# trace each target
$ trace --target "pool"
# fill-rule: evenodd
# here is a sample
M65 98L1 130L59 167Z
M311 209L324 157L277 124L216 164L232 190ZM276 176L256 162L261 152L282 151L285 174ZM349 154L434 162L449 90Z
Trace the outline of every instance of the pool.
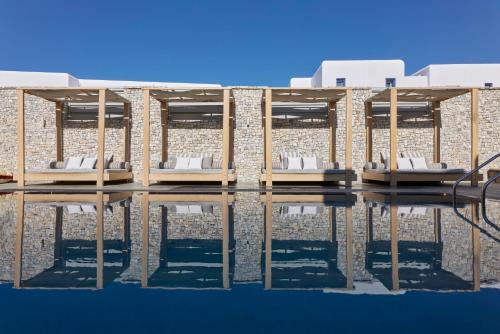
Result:
M54 193L20 192L0 196L0 327L4 333L41 331L54 333L123 332L284 332L289 333L322 332L358 333L364 331L391 333L451 332L456 333L497 333L500 329L500 289L498 228L479 219L480 204L471 199L461 198L457 204L458 212L471 219L465 220L455 213L450 196L443 194L394 194L379 192L353 192L317 193L250 191L212 192L172 192ZM500 222L500 202L488 201L488 215L493 222Z

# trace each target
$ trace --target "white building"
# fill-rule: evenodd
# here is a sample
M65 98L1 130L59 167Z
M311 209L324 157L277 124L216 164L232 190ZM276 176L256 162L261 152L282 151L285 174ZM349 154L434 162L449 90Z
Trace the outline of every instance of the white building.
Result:
M401 87L451 86L484 87L492 87L500 85L500 64L460 64L430 65L409 76L405 75L405 63L401 60L370 60L338 61L328 60L323 62L311 78L291 78L290 87L304 88L308 87L315 88L343 86L358 87L388 87L392 86Z
M102 80L86 79L79 79L67 73L32 72L12 71L0 71L0 87L95 87L112 88L135 87L153 87L157 86L166 87L220 87L219 84L185 83L159 82L135 81Z

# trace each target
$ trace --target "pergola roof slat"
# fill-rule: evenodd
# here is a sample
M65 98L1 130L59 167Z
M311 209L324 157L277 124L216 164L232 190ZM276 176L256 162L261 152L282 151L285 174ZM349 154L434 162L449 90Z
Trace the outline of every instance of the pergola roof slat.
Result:
M52 102L64 102L87 103L99 103L99 89L106 89L106 102L123 103L129 103L129 100L108 89L102 88L26 88L24 90L26 94L36 96Z
M272 88L272 102L295 102L299 103L310 102L310 103L317 102L340 101L346 94L347 88L344 87L340 88L312 89L303 88L305 89L283 88Z
M441 87L439 88L397 88L397 98L398 102L435 102L442 101L462 95L471 91L469 88L447 87ZM368 99L369 102L390 102L390 88L389 88L375 94L375 95Z
M169 102L223 102L223 93L226 88L150 88L150 95L158 101Z

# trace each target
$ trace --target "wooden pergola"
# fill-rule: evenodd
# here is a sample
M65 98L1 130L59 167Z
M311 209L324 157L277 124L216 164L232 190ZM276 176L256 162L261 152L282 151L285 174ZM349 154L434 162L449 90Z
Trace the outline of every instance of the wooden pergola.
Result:
M373 103L380 102L390 102L390 171L387 175L370 171L364 171L362 179L368 181L376 181L389 182L391 187L396 186L398 182L407 182L424 181L431 182L454 181L463 176L463 173L444 173L440 174L424 173L415 174L405 173L407 174L398 173L397 168L397 120L398 102L427 102L431 104L433 121L433 161L437 163L441 162L441 102L456 97L469 93L471 94L471 169L478 167L479 151L479 101L477 88L467 88L445 87L441 88L389 88L377 93L365 102L365 127L366 135L365 156L367 162L373 162L373 137L372 133L373 127ZM471 185L476 186L481 177L476 174L471 180Z
M125 122L124 141L124 149L125 161L130 162L130 102L126 99L111 90L104 88L22 88L17 90L17 129L18 149L17 178L18 186L24 186L26 181L95 181L98 187L102 187L105 181L127 180L132 179L132 172L104 173L104 167L105 143L105 121L106 103L122 103L124 107L124 118ZM25 167L25 95L36 96L51 102L55 102L56 122L56 161L63 161L63 115L64 103L98 103L98 131L97 162L96 171L91 173L48 173L41 171L34 171L26 172Z
M223 186L227 186L229 182L235 181L235 175L229 173L229 164L232 158L234 137L233 134L233 124L234 104L232 100L230 88L194 88L143 88L144 102L144 145L143 168L143 184L148 187L151 182L172 181L206 181L221 182ZM161 162L167 161L168 157L168 137L169 115L169 103L208 103L218 102L223 104L223 126L222 169L220 174L216 173L177 173L173 174L163 173L155 173L153 175L150 171L150 137L151 133L150 126L150 99L151 97L160 102L161 124Z
M341 195L331 194L283 194L267 192L261 196L261 202L265 203L265 289L272 289L272 249L273 213L273 203L285 204L286 203L296 203L300 204L309 203L321 203L328 207L328 220L331 225L329 239L331 241L336 240L336 207L345 207L346 236L346 284L345 289L350 290L354 289L353 260L353 207L357 199L356 195L350 193L346 193Z
M221 205L222 235L222 250L223 266L222 275L223 289L230 289L230 251L229 247L230 233L230 207L234 200L234 195L230 194L226 191L219 193L213 193L209 194L203 193L170 194L164 193L152 193L144 192L142 195L143 212L142 221L142 251L141 286L148 289L150 276L149 267L149 245L150 205L153 203L161 204L176 203L211 203ZM162 210L162 221L166 221L166 217L163 217L164 214Z
M415 194L405 194L391 195L380 193L363 192L363 198L366 204L367 244L374 242L373 231L373 207L368 203L376 203L390 206L390 245L392 290L400 290L399 247L398 233L399 229L398 216L398 207L412 205L410 206L427 205L433 209L434 237L435 244L442 244L441 233L441 228L442 208L449 208L451 211L452 205L450 199L448 199L448 204L444 206L442 196ZM473 256L472 263L473 289L478 292L480 288L480 231L478 227L480 222L479 213L479 202L471 202L472 220L474 224L471 231L472 235L471 239L472 243Z
M24 233L25 203L34 203L42 205L49 205L54 203L63 205L70 203L94 204L96 211L96 248L97 252L96 257L96 283L95 288L98 289L104 288L104 205L131 199L133 194L130 192L112 193L108 194L101 192L85 194L60 194L30 193L18 192L16 195L16 228L14 272L14 287L19 288L23 287L22 282L23 250ZM60 242L62 238L63 208L60 205L56 207L55 228L55 232L56 242ZM129 236L128 225L130 217L130 207L124 207L123 224L124 225L123 238L125 241Z
M288 88L266 88L264 97L265 109L263 117L264 129L264 159L266 168L266 172L261 175L261 182L265 182L267 188L271 188L274 181L308 182L311 181L330 181L334 182L341 181L345 181L345 186L350 187L352 182L355 178L352 169L352 115L353 111L352 96L352 88L302 88L298 89ZM336 161L336 134L337 102L346 97L346 127L345 150L345 173L333 174L311 173L273 173L272 164L272 107L274 102L297 103L326 103L328 110L329 146L329 161L332 162Z

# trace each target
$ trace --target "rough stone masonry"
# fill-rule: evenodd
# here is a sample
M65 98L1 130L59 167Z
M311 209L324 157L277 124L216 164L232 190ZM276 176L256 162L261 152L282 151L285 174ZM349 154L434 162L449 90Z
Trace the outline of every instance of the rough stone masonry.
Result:
M264 149L262 115L262 102L263 88L232 88L235 106L234 127L234 157L238 182L247 185L258 185L260 172L264 159ZM468 94L442 102L441 160L452 167L470 168L470 95ZM55 104L37 97L26 96L26 168L43 167L56 156L55 137ZM328 152L328 125L326 115L311 120L273 119L273 158L278 159L279 152L291 150L315 154L326 161ZM169 122L168 145L170 154L207 152L219 159L222 155L222 120L215 118L195 122L179 121ZM500 151L500 89L481 89L479 93L480 106L479 110L480 162ZM433 140L432 120L427 112L401 114L398 118L398 151L410 150L420 152L432 160ZM16 91L11 88L2 88L0 92L0 169L10 173L16 172ZM64 155L96 155L97 120L71 120L66 114L63 120ZM118 93L130 100L132 124L131 135L131 161L136 182L141 180L143 148L143 98L142 89L128 88ZM358 175L358 183L365 161L365 116L364 103L372 94L370 89L353 89L353 167ZM114 154L116 159L123 160L123 120L119 118L106 120L106 154ZM389 116L383 114L374 118L373 131L373 158L378 161L380 153L389 149ZM160 103L151 98L151 164L160 161ZM345 100L340 100L337 106L337 160L343 167L345 152ZM500 162L496 162L495 167L500 167Z

